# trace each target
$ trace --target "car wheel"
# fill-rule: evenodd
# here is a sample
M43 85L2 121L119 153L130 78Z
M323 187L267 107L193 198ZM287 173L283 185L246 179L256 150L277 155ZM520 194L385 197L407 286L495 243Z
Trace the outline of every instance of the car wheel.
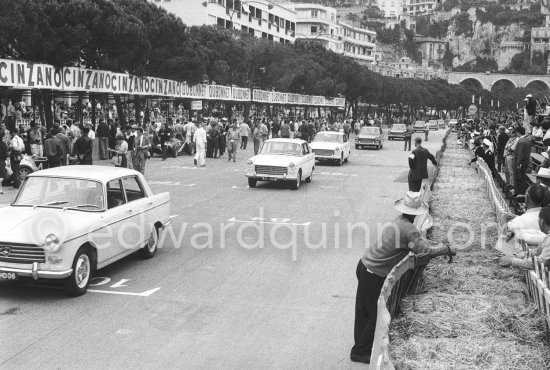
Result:
M257 184L257 180L253 178L248 178L248 186L251 188L255 188Z
M159 240L159 229L155 226L154 226L149 238L146 246L140 249L140 254L143 259L149 259L155 256L156 252L158 248Z
M359 145L355 145L355 149L358 150L359 149Z
M19 170L20 181L22 182L27 176L33 172L32 169L26 166L22 166L24 167L20 167Z
M307 183L311 183L312 182L313 174L313 169L309 177L305 179L306 184Z
M64 289L67 294L74 297L82 295L87 291L91 277L92 267L92 259L90 249L87 247L81 247L76 254L72 266L73 271L71 275L64 280Z
M301 169L298 173L297 178L293 184L292 185L292 189L294 190L298 190L301 184L301 175L302 177Z
M338 166L342 166L342 165L344 161L344 155L345 154L341 153L341 156L339 160L338 161Z
M349 163L350 153L347 154L349 155L345 158L344 162L345 160L345 163Z

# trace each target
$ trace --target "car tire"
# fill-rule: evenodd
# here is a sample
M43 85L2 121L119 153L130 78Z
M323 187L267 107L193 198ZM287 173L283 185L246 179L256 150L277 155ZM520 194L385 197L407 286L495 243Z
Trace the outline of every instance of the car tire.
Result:
M158 249L159 239L159 231L158 227L154 226L152 230L146 246L140 249L140 254L141 258L145 259L149 259L154 257Z
M301 175L302 177L301 169L298 173L297 179L292 183L292 189L294 190L298 190L301 184Z
M347 154L349 155L345 158L344 162L345 160L345 163L349 163L350 153Z
M355 149L358 150L359 149L359 145L355 145Z
M248 178L248 186L251 188L255 188L257 184L257 180L253 178Z
M312 181L313 173L313 169L309 177L308 176L305 180L306 183L311 183Z
M341 153L341 156L337 163L339 165L337 166L342 166L344 162L344 155L345 154Z
M73 271L70 276L64 279L64 289L67 294L74 297L80 296L86 293L91 279L92 265L92 255L89 247L84 246L79 248L75 256L72 266Z
M19 174L21 183L27 176L33 172L31 168L26 166L23 166L19 168Z

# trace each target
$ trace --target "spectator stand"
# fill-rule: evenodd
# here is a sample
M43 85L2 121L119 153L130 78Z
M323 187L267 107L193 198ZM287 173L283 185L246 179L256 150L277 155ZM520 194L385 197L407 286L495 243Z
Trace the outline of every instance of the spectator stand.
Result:
M391 370L395 369L390 356L389 328L392 320L399 314L401 301L404 296L415 292L418 281L429 262L430 258L426 256L418 256L411 252L393 268L386 278L377 303L377 318L375 334L370 363L370 368L379 370L384 369ZM447 137L451 133L449 129L443 139L441 148L436 154L436 159L439 164L445 150ZM439 165L424 188L431 192L438 175L439 175Z

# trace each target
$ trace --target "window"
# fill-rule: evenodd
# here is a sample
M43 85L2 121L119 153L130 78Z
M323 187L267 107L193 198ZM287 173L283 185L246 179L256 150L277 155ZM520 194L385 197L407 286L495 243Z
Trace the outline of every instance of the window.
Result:
M145 194L141 184L136 175L131 177L127 177L123 179L123 183L126 194L126 198L129 202L140 199L145 198Z
M217 26L221 27L225 27L225 20L221 18L217 18Z
M121 205L126 202L122 189L120 180L111 180L107 185L107 201L108 209L111 209Z
M249 34L251 34L253 37L255 34L255 32L253 28L249 28L248 30Z
M313 18L317 18L318 16L318 11L316 10L311 10L311 17Z
M303 154L306 155L310 153L308 145L304 143L302 146L303 146Z
M317 32L317 26L311 26L311 28L310 33L312 34L316 34Z
M273 41L274 37L273 39L273 35L269 34L268 37L269 40L272 41Z
M267 33L266 32L262 32L262 38L265 38L263 39L267 38Z

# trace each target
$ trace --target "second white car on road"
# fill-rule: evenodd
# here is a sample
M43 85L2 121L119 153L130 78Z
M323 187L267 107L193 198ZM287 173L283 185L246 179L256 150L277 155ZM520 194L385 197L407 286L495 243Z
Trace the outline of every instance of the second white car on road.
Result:
M248 178L248 185L252 188L256 187L257 181L284 181L291 182L293 189L298 189L302 181L311 182L315 165L315 156L307 142L299 139L272 139L265 141L259 154L248 160L245 174Z
M311 146L316 160L321 161L333 161L341 165L345 162L348 162L350 155L350 145L346 135L344 133L331 131L324 131L316 134Z

